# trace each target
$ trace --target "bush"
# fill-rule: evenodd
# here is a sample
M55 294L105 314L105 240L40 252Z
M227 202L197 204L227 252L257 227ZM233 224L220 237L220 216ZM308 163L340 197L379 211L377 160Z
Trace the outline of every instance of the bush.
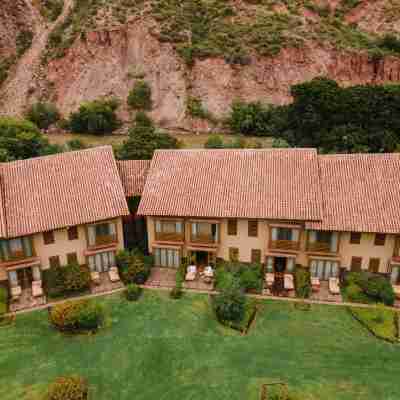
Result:
M220 322L231 322L238 323L244 319L246 308L246 299L244 294L237 279L234 279L231 284L224 287L220 293L215 296L214 302L214 306L217 317Z
M127 100L128 105L132 108L136 110L152 110L151 88L147 82L141 80L136 82L133 89L129 93Z
M222 149L225 147L224 144L223 140L221 136L216 134L214 134L209 136L204 146L207 149Z
M363 287L365 294L378 303L382 302L386 305L391 306L394 304L395 298L395 294L392 286L389 280L382 276L373 276L368 279L365 283Z
M233 281L237 280L241 289L248 290L261 290L263 285L262 268L260 264L254 263L246 264L238 262L225 262L217 267L215 274L215 286L218 290L222 290L227 287L232 287Z
M92 301L86 300L80 300L78 301L69 301L58 304L51 308L49 315L50 321L57 330L64 332L78 333L84 331L95 331L100 328L104 320L104 311L101 305Z
M311 282L310 271L307 269L299 267L296 267L295 276L295 281L296 295L301 298L307 298L310 296L311 292Z
M29 30L25 30L23 29L18 32L16 39L16 44L17 56L20 57L31 47L33 38L33 32Z
M127 300L130 301L137 301L139 298L142 292L142 289L138 286L135 284L128 284L125 291L125 295Z
M300 400L304 397L300 397L296 395L289 391L288 387L285 385L275 385L270 387L268 390L268 400Z
M119 122L115 112L118 107L118 102L115 100L95 100L95 101L83 103L79 108L77 112L71 113L68 124L71 131L77 133L86 133L98 135L101 135L112 132L120 126L120 122Z
M1 321L5 313L6 314L8 310L8 298L9 296L7 287L3 286L0 286L0 321Z
M29 109L26 114L26 118L30 121L34 123L41 129L47 129L51 125L55 123L60 119L60 115L57 109L54 105L50 103L39 102L32 105Z
M88 397L88 386L86 380L80 377L76 376L72 376L68 377L61 377L57 378L55 382L51 384L49 388L46 396L46 400L86 400Z
M122 279L124 283L129 284L127 283L143 284L146 282L151 272L151 269L153 265L153 257L144 257L139 251L135 250L131 252L124 250L117 254L116 262Z
M174 288L172 289L170 293L170 297L174 299L180 299L183 295L182 285L183 283L182 279L177 278L176 284Z
M86 149L87 147L83 141L79 139L73 139L66 142L66 149L69 151L73 151Z
M76 264L72 264L70 265L57 267L46 270L43 273L44 286L48 295L51 297L58 297L66 295L81 293L89 289L91 280L90 277L90 269L86 266L80 266Z
M354 302L364 303L369 302L368 296L364 293L361 287L353 283L347 286L345 292L347 297L349 301Z

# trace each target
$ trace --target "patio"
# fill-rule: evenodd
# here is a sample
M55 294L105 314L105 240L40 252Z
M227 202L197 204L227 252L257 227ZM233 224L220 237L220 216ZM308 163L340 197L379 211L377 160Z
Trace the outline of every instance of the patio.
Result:
M318 291L312 291L310 298L310 300L323 301L334 302L339 303L343 301L340 293L336 295L331 293L329 290L329 285L328 281L321 281L320 283L320 287Z
M33 308L46 304L46 296L34 297L32 295L32 288L22 290L19 300L10 302L9 309L10 312L14 312L26 309Z
M109 292L123 287L124 285L122 281L112 282L110 279L108 272L103 272L99 274L100 278L99 277L99 282L95 284L93 282L91 288L91 293L94 294Z

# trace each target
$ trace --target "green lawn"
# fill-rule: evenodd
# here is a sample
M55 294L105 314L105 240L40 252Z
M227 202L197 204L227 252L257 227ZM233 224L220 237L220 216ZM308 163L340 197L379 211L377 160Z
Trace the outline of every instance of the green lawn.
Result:
M110 135L100 136L84 134L58 133L47 135L50 143L62 145L68 141L74 139L79 139L88 146L112 145L121 143L128 137L124 135ZM182 142L184 148L203 148L209 136L208 134L178 133L173 133L172 135ZM268 137L250 137L245 138L250 143L260 142L265 147L271 147L272 143L272 139ZM234 140L235 136L226 134L219 135L227 142Z
M91 384L92 400L207 400L257 400L260 383L283 379L288 381L291 387L307 393L307 400L385 400L398 399L400 391L400 346L377 340L353 318L345 308L313 305L310 311L299 311L290 303L265 301L248 336L243 336L218 324L213 320L206 295L186 295L180 300L170 300L166 292L150 291L136 303L128 303L118 294L102 300L111 314L106 328L94 336L68 337L50 329L45 310L18 316L14 326L0 328L0 400L37 400L49 382L60 375L78 373L87 378Z

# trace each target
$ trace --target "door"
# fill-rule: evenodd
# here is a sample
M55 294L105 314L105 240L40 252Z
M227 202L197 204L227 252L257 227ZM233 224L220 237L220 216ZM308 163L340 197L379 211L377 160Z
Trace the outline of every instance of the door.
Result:
M25 268L17 270L18 281L20 285L23 290L26 289L30 288L32 283L32 273L31 268Z
M275 257L274 268L275 272L278 273L284 273L286 269L286 267L287 259L284 257Z
M197 251L196 254L196 263L199 267L202 266L207 266L208 264L208 252L202 251Z

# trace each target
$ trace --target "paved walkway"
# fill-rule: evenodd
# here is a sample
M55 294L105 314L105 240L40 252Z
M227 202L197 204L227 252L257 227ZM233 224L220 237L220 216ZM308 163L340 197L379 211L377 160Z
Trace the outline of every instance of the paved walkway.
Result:
M288 302L336 306L368 308L375 308L380 305L375 304L368 304L344 302L338 302L317 300L294 298L282 297L269 295L247 294L247 296L253 298L261 300L268 300ZM85 295L77 297L66 299L50 302L44 305L37 307L6 314L6 316L10 316L18 314L22 314L35 311L49 308L57 304L64 303L71 300L78 300L89 299L104 296L111 295L125 290L125 286L117 289L105 292ZM218 292L214 290L183 289L183 292L205 294L217 294ZM147 285L139 285L144 289L160 291L170 291L171 287L158 287ZM387 307L387 308L400 313L400 309L396 307Z

